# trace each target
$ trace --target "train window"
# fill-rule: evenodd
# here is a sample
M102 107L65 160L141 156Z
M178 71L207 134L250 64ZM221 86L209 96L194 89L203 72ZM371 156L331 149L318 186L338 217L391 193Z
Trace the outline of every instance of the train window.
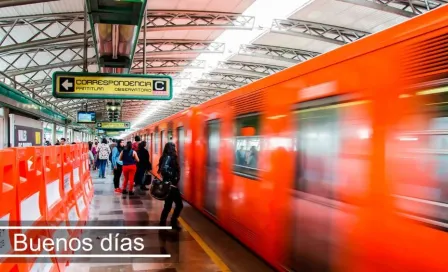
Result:
M234 173L250 178L257 178L258 172L258 162L259 160L258 155L260 151L260 147L261 143L260 138L260 115L256 114L240 116L236 118L235 152Z
M185 137L184 128L182 127L178 127L177 130L177 147L179 163L182 171L184 170L185 158ZM180 174L179 188L182 194L184 191L184 182L185 174Z
M296 118L297 126L295 143L296 157L295 189L302 192L331 199L339 199L340 193L336 194L336 191L353 195L358 195L367 188L365 182L367 176L369 141L371 131L365 104L369 101L361 101L341 103L335 101L330 104L317 104L310 108L300 109L296 112ZM317 100L313 102L329 102Z
M403 97L404 101L409 101L409 110L400 121L393 136L390 140L393 144L388 146L388 158L392 159L388 167L388 172L394 182L395 188L394 194L397 198L397 206L400 211L425 220L438 225L435 221L447 222L448 182L448 92L439 91L435 90L426 90L418 92L416 96Z
M160 133L156 132L154 134L154 154L158 154L159 152L159 134Z

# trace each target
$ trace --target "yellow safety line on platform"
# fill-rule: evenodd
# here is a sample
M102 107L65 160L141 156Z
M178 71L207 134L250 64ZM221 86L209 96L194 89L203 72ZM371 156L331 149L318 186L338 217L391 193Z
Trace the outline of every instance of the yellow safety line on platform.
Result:
M190 234L212 260L220 269L220 271L226 272L231 271L229 268L222 260L207 244L199 235L196 231L194 231L182 218L178 218L180 223L186 231L190 233Z

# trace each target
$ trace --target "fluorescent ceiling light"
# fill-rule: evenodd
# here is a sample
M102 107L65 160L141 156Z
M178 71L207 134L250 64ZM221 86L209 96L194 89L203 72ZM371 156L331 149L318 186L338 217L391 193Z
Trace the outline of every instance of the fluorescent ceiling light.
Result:
M195 60L206 60L206 69L184 69L178 78L186 77L191 79L182 82L182 87L174 87L173 92L175 97L187 89L191 85L201 78L204 73L208 73L215 69L220 61L224 61L237 54L241 45L250 43L258 37L269 30L274 19L286 19L298 10L313 0L257 0L241 14L245 16L255 16L254 28L251 30L226 30L213 42L225 43L225 52L221 54L208 54L204 53L199 55ZM161 107L169 107L171 101L158 101L159 103L152 102L147 109L132 126L137 126L144 122L149 116L155 113ZM125 135L130 134L130 132Z

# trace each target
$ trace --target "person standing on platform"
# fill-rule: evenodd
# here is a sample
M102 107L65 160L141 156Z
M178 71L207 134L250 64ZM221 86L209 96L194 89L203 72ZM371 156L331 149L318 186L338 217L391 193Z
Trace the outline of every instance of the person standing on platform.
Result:
M107 144L107 142L106 138L104 138L101 143L98 147L98 151L99 171L99 178L105 178L105 171L108 159L109 159L109 154L112 152Z
M122 193L124 195L128 194L130 195L134 195L133 191L134 183L134 178L136 171L136 165L139 161L139 158L137 154L132 148L132 142L128 141L125 148L124 149L120 154L119 158L123 163L123 170L124 180L123 184ZM129 191L127 190L128 188L128 183L129 185Z
M117 141L117 145L113 148L112 153L112 164L114 176L114 184L115 192L117 193L121 193L122 191L120 187L120 180L122 173L122 169L123 163L120 159L120 155L123 150L124 146L124 141L121 139Z
M140 136L135 136L134 140L135 138L135 140L133 144L132 143L132 148L134 151L138 151L138 148L141 140Z
M109 147L112 152L116 146L117 146L116 139L110 139L110 142ZM112 154L111 152L109 159L109 160L111 163L111 169L114 170L114 167L112 163Z
M152 167L150 161L149 153L146 149L146 141L142 141L141 143L140 141L139 147L137 153L138 156L140 161L137 165L137 171L135 177L135 185L140 187L140 190L144 191L148 191L149 189L145 187L145 182L144 178L146 173L152 170Z
M178 223L178 219L183 208L183 203L179 189L177 188L180 178L180 167L178 162L178 158L175 147L175 143L170 142L165 145L162 156L159 158L158 173L162 175L163 181L169 181L171 184L171 189L169 194L165 201L164 207L161 214L160 223L161 226L165 226L167 218L172 207L173 202L176 204L175 208L171 218L171 225L174 229L179 230L181 229Z
M65 138L61 138L60 144L63 145L65 145L66 139Z
M137 152L138 150L141 139L140 136L135 136L134 140L135 140L132 144L132 149ZM137 179L137 175L135 175L134 179L133 183L134 181L134 186L138 186L139 184Z
M88 144L89 150L88 155L89 153L89 170L92 170L94 166L94 162L95 162L94 156L92 152L93 147L93 143L89 141Z

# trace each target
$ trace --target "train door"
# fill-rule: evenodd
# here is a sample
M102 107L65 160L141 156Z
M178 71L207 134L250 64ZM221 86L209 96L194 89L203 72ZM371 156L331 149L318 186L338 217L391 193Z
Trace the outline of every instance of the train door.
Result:
M207 134L206 173L204 204L204 209L209 213L214 216L216 216L218 195L218 190L217 186L220 175L219 171L220 167L219 157L220 135L220 124L218 120L214 120L207 123L207 128L206 132Z
M155 164L154 164L155 162L153 158L154 156L154 145L153 147L154 138L153 133L150 133L149 139L150 141L148 144L149 148L148 149L150 156L150 160L153 166L153 172L155 169Z
M181 168L181 172L179 184L179 188L182 194L183 192L184 194L184 186L185 186L184 182L185 172L184 153L184 128L182 127L178 127L180 128L177 128L178 141L177 146L178 155L179 159L179 163Z
M348 102L342 97L330 97L317 100L300 103L296 112L296 159L294 193L292 198L293 212L293 226L291 243L292 255L289 267L294 271L331 271L334 267L335 256L341 248L340 240L346 230L340 227L353 219L353 214L349 213L352 202L348 202L345 194L352 196L359 196L361 192L365 190L365 181L367 177L370 130L369 121L366 115L366 101Z

